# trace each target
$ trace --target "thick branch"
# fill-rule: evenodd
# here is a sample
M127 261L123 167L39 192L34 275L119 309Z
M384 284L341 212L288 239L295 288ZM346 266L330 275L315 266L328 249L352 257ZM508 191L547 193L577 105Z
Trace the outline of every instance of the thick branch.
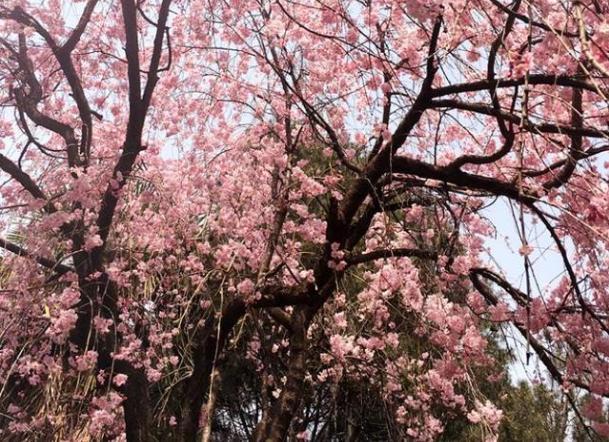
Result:
M163 45L164 37L167 31L166 26L171 0L163 0L159 10L159 15L153 48L153 51L148 72L148 77L142 100L142 106L145 112L148 107L149 107L154 89L159 78L158 74Z
M559 172L553 179L543 184L544 189L551 189L561 186L568 181L575 171L578 161L586 156L582 149L583 143L583 138L581 134L573 134L571 137L571 144L565 166ZM575 128L583 128L582 89L573 89L572 96L571 125Z
M354 265L358 264L386 258L411 257L432 260L436 260L438 256L436 252L429 250L406 248L397 248L393 249L388 249L376 250L363 254L350 256L346 258L346 262L350 265Z
M609 138L609 131L588 127L576 127L569 125L565 125L549 123L534 123L529 120L525 120L522 125L523 128L532 133L550 133L574 136L581 136L593 138ZM434 100L429 104L429 108L442 108L462 110L492 116L499 117L503 120L515 123L521 123L521 116L503 111L496 112L491 106L479 103L469 103L453 99L443 99L439 100Z
M425 110L429 105L430 93L437 68L435 59L438 40L442 23L442 17L438 16L436 20L432 32L426 65L426 74L419 93L408 112L398 126L386 146L370 159L364 171L364 176L358 178L350 189L342 203L339 212L339 216L343 222L349 223L360 207L371 189L373 189L376 182L382 175L391 170L393 157L399 148L403 145L411 131L419 121Z
M530 85L543 85L571 87L598 93L598 86L581 79L574 75L529 74L528 79L524 77L516 78L487 79L452 85L436 88L431 91L431 96L434 98L442 97L448 95L469 92L474 92L486 90L522 86L526 82Z
M535 201L536 197L532 194L528 194L519 190L514 184L483 176L469 173L449 167L444 167L436 166L411 158L403 156L396 156L393 161L393 169L394 173L402 173L452 184L463 187L467 189L485 191L498 196L505 196L514 200L531 203Z
M75 48L83 34L90 19L98 0L89 0L86 5L80 18L76 26L69 37L63 45L62 44L61 50L62 52L69 53Z
M180 425L180 440L184 442L194 442L198 431L200 415L205 393L209 391L209 384L215 355L221 353L228 337L234 327L244 316L248 308L281 307L309 303L311 300L307 291L297 287L290 291L279 287L260 287L261 297L248 305L243 298L236 299L231 302L223 309L218 318L211 316L199 330L194 338L195 345L193 349L194 363L192 373L184 383L184 396L182 400L182 413Z
M0 168L14 179L21 184L22 187L31 194L34 198L38 199L47 200L46 196L40 188L32 179L29 174L20 169L17 165L4 155L0 154Z
M14 243L4 239L0 237L0 247L13 253L20 256L27 258L32 259L40 265L44 267L54 271L60 274L65 274L74 270L70 267L65 265L51 259L39 256L28 251L22 247Z

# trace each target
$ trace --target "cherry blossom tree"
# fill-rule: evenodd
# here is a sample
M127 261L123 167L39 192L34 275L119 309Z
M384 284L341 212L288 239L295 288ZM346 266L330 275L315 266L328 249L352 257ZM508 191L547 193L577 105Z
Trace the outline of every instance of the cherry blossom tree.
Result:
M528 354L562 390L587 434L609 435L609 425L603 422L603 398L609 395L608 191L606 153L609 64L609 3L604 0L410 0L194 1L184 0L5 0L0 6L0 167L1 171L0 360L2 438L9 440L211 440L221 419L222 379L248 363L257 375L259 405L251 438L260 441L311 438L314 391L332 395L341 382L368 383L375 399L391 417L392 438L437 440L451 419L463 418L489 440L495 439L502 414L477 385L478 374L494 365L487 338L489 325L520 333ZM498 203L510 206L518 231L522 281L511 280L505 269L515 264L491 259ZM544 255L559 257L561 276L543 288L535 282ZM580 391L589 391L587 406L576 407ZM350 403L334 395L334 404Z

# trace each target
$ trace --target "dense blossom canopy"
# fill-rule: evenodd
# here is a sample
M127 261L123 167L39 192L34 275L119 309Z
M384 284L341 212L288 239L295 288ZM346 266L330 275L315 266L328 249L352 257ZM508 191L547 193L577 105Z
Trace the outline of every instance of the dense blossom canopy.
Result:
M609 396L609 211L607 162L609 59L609 3L605 0L375 0L206 0L46 0L4 0L0 6L0 248L0 419L2 440L112 438L137 441L210 439L223 370L238 361L253 366L260 379L262 406L250 438L263 441L316 437L303 392L340 384L345 379L372 384L394 423L395 439L435 440L452 418L462 417L492 441L503 414L478 388L478 372L494 367L488 327L503 327L521 335L527 349L568 397L583 389L591 393L582 415L592 423L588 431L609 435L609 425L600 421L603 397ZM498 204L511 207L518 230L518 264L491 259ZM544 255L554 255L560 277L540 288L534 278ZM505 268L522 267L522 280L510 280Z

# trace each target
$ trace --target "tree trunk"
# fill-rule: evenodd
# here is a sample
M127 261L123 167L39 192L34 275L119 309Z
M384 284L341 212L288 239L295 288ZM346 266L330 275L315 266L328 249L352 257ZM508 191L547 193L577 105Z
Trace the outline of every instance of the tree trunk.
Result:
M290 345L290 359L288 363L288 372L286 382L278 400L270 409L265 410L262 419L258 425L254 438L255 442L280 441L285 440L292 420L299 407L306 369L306 350L307 316L306 308L302 307L294 312L292 328L293 332Z
M126 428L126 436L128 442L147 442L152 440L150 431L152 426L148 382L145 372L141 369L134 369L129 362L122 361L117 361L115 365L118 372L127 374L128 378L121 392L125 395L125 400L123 403L124 417Z
M199 421L204 400L209 391L214 361L222 352L227 338L233 328L246 312L245 304L239 300L235 300L226 307L217 322L214 318L209 318L198 337L195 338L198 343L193 350L194 356L194 367L191 375L184 383L181 420L179 429L180 435L179 440L183 442L196 442L199 426Z

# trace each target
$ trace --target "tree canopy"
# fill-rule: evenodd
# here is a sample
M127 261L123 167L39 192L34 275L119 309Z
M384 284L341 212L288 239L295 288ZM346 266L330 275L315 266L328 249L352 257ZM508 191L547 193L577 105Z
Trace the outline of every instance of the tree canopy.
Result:
M0 9L0 437L4 440L375 440L481 440L523 440L538 421L549 440L574 417L573 431L590 439L609 436L603 401L609 394L609 211L608 186L609 2L605 0L205 0L3 0ZM506 385L506 357L501 336L518 333L527 358L542 367L546 382L559 386L561 398L543 387ZM496 253L505 211L508 207L517 235L513 257ZM541 284L538 277L550 256L557 277ZM517 410L515 403L535 402L535 414Z

